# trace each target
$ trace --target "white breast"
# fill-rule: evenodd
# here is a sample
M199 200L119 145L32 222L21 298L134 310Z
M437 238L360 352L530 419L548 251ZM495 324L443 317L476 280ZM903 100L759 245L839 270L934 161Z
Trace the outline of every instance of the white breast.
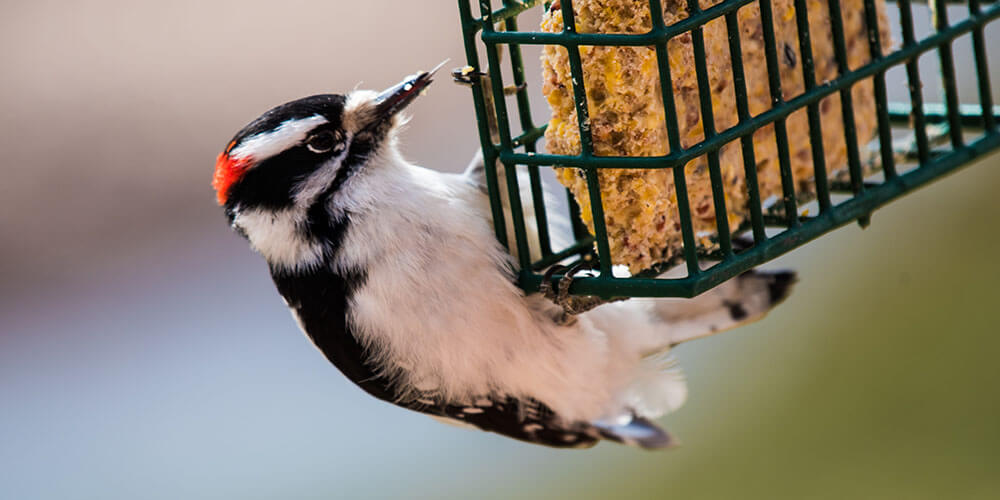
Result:
M572 327L558 327L549 319L551 304L538 297L524 298L522 291L513 284L510 257L496 241L479 191L458 177L394 162L390 165L369 164L368 169L384 169L356 177L338 202L354 211L337 266L367 270L367 278L352 300L349 318L360 341L378 355L386 371L402 381L401 387L415 388L413 397L430 394L458 404L488 393L537 398L565 418L590 420L614 411L616 393L623 387L638 361L639 356L625 351L584 317Z

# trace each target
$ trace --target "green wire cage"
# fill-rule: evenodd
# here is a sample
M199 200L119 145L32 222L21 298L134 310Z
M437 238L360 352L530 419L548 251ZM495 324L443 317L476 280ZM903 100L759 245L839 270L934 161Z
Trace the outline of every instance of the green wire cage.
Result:
M782 96L770 0L724 0L704 9L697 0L687 0L687 18L666 25L660 0L648 0L653 29L641 34L582 33L576 30L572 0L561 0L564 27L560 33L518 29L518 17L534 9L549 9L549 3L536 0L458 0L468 68L489 76L471 85L485 165L504 164L505 169L485 169L494 220L504 221L504 198L509 199L513 240L508 240L508 223L495 223L497 239L517 245L520 286L527 292L538 291L543 280L560 278L543 274L552 264L587 260L597 273L573 279L569 294L605 297L692 297L854 220L866 226L873 210L1000 147L999 107L994 107L989 74L986 27L1000 16L1000 6L993 2L929 0L930 33L923 37L915 36L913 0L893 0L898 13L897 31L902 35L891 50L885 50L879 33L875 0L863 0L871 59L859 67L847 70L840 0L827 0L838 76L823 83L814 77L806 0L794 0L805 92L786 100ZM596 156L588 122L588 106L581 55L581 46L640 46L655 49L670 147L669 154L650 157ZM598 171L604 169L672 169L683 247L676 259L627 277L614 276ZM873 81L877 130L871 157L881 174L867 177L859 150L849 147L845 175L828 177L822 155L813 154L815 215L803 214L791 177L785 119L796 110L807 110L811 143L822 143L819 103L826 96L841 94L845 134L854 134L850 94L851 85L866 79ZM544 154L537 149L546 127L533 122L529 94L539 90L526 84L522 46L563 46L568 52L581 153L574 155ZM690 33L704 129L702 141L684 148L678 138L667 46L669 40ZM543 194L540 169L554 166L578 168L584 173L593 221L593 235L580 221L580 208L570 194L568 205L576 241L554 249L546 219L554 208ZM735 126L714 131L708 82L703 26L718 17L726 22L738 121ZM759 9L772 103L771 108L752 117L748 111L737 17L739 8L756 3ZM712 249L697 245L683 166L697 157L707 157L718 232ZM756 185L757 171L752 152L752 132L773 123L782 183L781 211L764 208ZM718 158L719 148L730 142L742 143L749 216L737 227L729 228ZM960 104L953 50L957 38L970 38L978 104ZM919 56L935 53L940 67L941 103L924 103ZM904 68L910 102L888 102L886 73L896 66ZM528 235L524 203L530 203L538 233ZM686 276L670 278L660 276L667 267L684 264ZM540 242L541 254L533 259L528 251L529 237ZM961 21L948 22L949 7L964 9ZM750 244L734 245L733 234L753 236ZM909 140L898 141L899 131L907 132ZM530 200L521 200L521 191L531 191ZM528 176L517 176L517 169L527 170Z

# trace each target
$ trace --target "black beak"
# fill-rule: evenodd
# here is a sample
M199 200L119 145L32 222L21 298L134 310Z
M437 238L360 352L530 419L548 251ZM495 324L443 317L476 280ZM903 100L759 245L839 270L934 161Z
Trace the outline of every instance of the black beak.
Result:
M375 99L376 124L385 121L404 109L433 81L431 77L448 61L444 61L429 72L422 71L408 77L399 83L381 92Z

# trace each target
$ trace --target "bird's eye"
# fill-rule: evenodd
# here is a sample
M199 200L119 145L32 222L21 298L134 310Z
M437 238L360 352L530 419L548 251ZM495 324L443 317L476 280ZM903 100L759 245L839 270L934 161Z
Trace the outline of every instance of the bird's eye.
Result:
M317 133L308 138L306 145L309 150L315 153L325 153L330 151L336 147L340 142L336 133L328 130L317 132Z

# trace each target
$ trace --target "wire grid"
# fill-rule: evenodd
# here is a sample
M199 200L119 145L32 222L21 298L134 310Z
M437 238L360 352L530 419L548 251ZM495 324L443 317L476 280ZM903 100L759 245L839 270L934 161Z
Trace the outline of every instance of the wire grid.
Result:
M458 0L468 65L480 71L479 43L483 44L491 87L471 86L486 166L502 161L505 179L500 179L496 168L485 169L497 239L506 244L508 237L500 190L507 188L519 266L519 285L527 292L538 291L546 267L575 258L592 260L599 275L574 279L570 294L608 297L691 297L854 220L866 226L871 211L1000 147L999 108L993 106L984 28L1000 16L1000 4L975 0L966 1L969 17L949 24L945 0L930 0L934 32L918 40L914 33L912 0L897 0L903 41L896 49L883 55L874 0L863 1L871 60L857 69L848 70L839 0L827 0L839 77L821 84L814 79L806 0L794 0L806 91L783 101L770 1L727 0L702 10L696 0L686 0L690 17L665 26L660 0L649 0L653 28L644 35L577 33L571 0L561 0L564 28L561 34L518 30L517 17L528 9L541 8L541 0L502 0L498 9L488 0L478 0L479 16L473 16L471 0ZM644 46L656 48L670 153L656 157L594 156L580 52L580 46ZM600 168L673 168L686 269L686 277L666 278L658 276L678 259L630 277L614 277L598 175ZM558 45L567 48L581 143L579 155L538 154L536 144L546 128L532 122L520 45ZM552 248L539 168L553 166L580 168L585 173L594 223L592 236L580 220L578 206L569 194L569 209L576 241L564 248ZM666 50L668 39L691 32L705 139L689 148L681 148ZM719 16L726 19L739 124L719 132L714 128L702 26ZM736 14L740 7L759 1L773 108L750 117ZM820 212L813 216L800 215L791 172L785 117L802 108L807 110L813 153L815 193ZM741 140L750 218L733 233L751 232L754 245L735 252L729 227L719 163L719 148L734 140ZM718 250L708 251L696 246L683 165L700 156L707 156L718 231ZM850 86L869 77L874 82L879 146L876 160L883 173L882 181L865 180L856 140ZM753 131L774 123L783 193L781 216L763 211L753 154ZM848 163L847 174L831 179L827 177L818 106L821 99L836 92L841 98ZM952 48L955 38L971 34L980 105L959 105ZM918 58L932 51L938 53L945 102L924 104ZM542 257L532 261L516 166L526 166L538 234ZM507 46L513 85L521 86L515 95L520 134L513 135L506 105L500 51ZM910 103L888 103L885 74L891 67L905 65ZM894 151L892 126L912 130L912 145ZM486 114L495 113L500 143L493 143ZM903 162L917 165L901 173L897 166ZM850 196L835 204L831 194ZM769 237L768 228L783 230ZM709 259L719 263L702 268ZM938 147L939 138L951 147Z

